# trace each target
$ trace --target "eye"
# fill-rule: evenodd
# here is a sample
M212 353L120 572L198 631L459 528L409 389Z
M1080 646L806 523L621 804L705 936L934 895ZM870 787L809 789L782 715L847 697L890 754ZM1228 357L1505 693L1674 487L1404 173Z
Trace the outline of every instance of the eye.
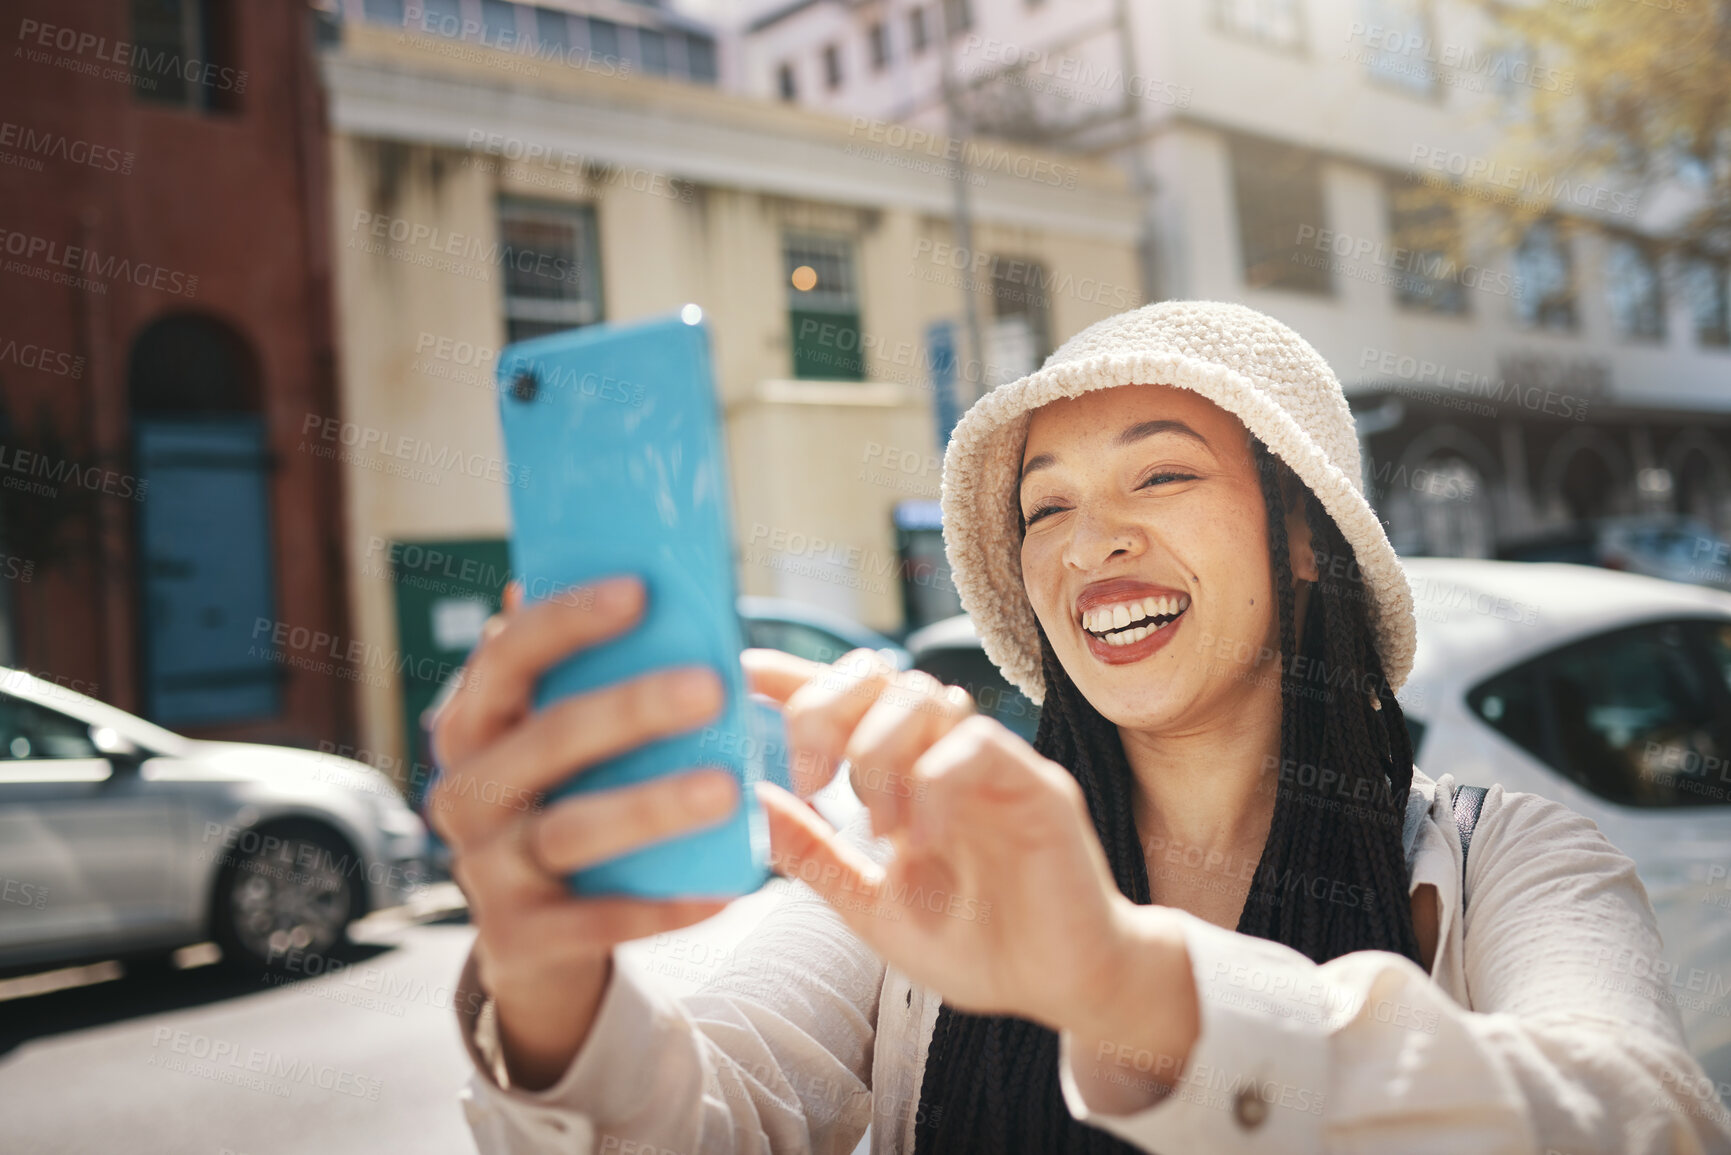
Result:
M1038 521L1051 514L1063 511L1066 507L1049 503L1037 506L1026 515L1023 520L1023 527L1024 531Z
M1140 489L1159 484L1176 481L1195 480L1195 475L1172 471L1157 471L1142 480L1135 488Z

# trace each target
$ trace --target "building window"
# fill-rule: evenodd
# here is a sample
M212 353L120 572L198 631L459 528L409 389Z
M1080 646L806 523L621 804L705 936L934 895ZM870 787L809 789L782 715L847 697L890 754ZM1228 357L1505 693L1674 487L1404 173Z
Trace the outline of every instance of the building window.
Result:
M638 28L637 33L639 53L644 71L653 75L666 75L668 71L666 37L661 31L647 28Z
M843 79L839 46L835 44L829 44L823 48L823 61L826 85L831 90L837 90L841 85Z
M942 0L947 34L952 37L960 33L970 30L973 26L973 22L969 0Z
M1465 315L1468 311L1465 288L1461 280L1462 248L1461 232L1453 204L1446 192L1422 183L1391 176L1386 186L1389 208L1389 228L1393 250L1395 296L1399 306L1416 311L1447 315Z
M620 49L619 26L610 21L589 16L588 24L590 55L594 57L620 59Z
M558 48L562 54L569 44L570 38L569 17L567 13L546 9L537 9L536 14L536 35L539 44Z
M365 20L369 22L385 24L401 27L404 21L404 0L364 0L362 12Z
M988 386L1018 379L1036 370L1050 351L1049 298L1046 291L1051 282L1041 262L998 256L992 260L993 321L988 337L987 371L999 379L983 382Z
M1226 33L1274 47L1296 51L1302 48L1302 24L1298 0L1210 0L1214 25Z
M874 69L880 71L887 67L889 61L888 26L882 21L876 21L869 27L869 37L871 61Z
M1723 347L1731 345L1731 310L1728 306L1728 274L1731 270L1726 261L1699 255L1689 259L1684 266L1684 280L1692 314L1697 341L1702 345Z
M517 35L516 13L517 5L507 0L482 0L480 12L482 21L481 38L483 43L501 49L510 49L516 45Z
M1529 328L1573 330L1577 323L1571 259L1567 241L1556 221L1537 221L1529 227L1514 251L1512 259L1515 283L1513 298L1517 319Z
M910 41L911 52L916 55L922 54L928 46L928 30L926 16L926 11L924 7L915 7L909 13L908 17L909 21Z
M1662 299L1657 261L1653 249L1642 241L1628 237L1614 237L1609 240L1605 280L1607 298L1615 329L1620 337L1636 340L1662 340L1664 333Z
M1308 150L1244 138L1233 138L1230 149L1243 272L1246 288L1270 288L1322 294L1333 294L1329 252L1305 241L1326 229L1321 168L1318 158Z
M1433 33L1432 11L1429 0L1360 0L1364 27L1378 30L1374 43L1366 40L1361 45L1367 75L1374 80L1422 96L1433 96L1438 90L1438 73L1428 59Z
M795 71L792 63L782 63L778 69L778 90L780 98L784 101L791 102L797 100L797 89Z
M504 307L507 337L512 342L597 322L603 317L595 212L592 207L507 199L500 202L500 262L504 275Z
M230 111L239 107L239 93L245 89L245 73L239 69L232 48L232 30L229 25L230 6L215 0L131 0L132 90L140 101L206 111Z
M460 0L421 0L417 30L428 34L457 38L461 37L463 22ZM410 4L405 6L413 22L416 5Z
M686 38L688 75L692 81L705 84L716 84L718 77L714 39L708 37L687 34Z
M802 379L865 380L858 297L855 280L852 242L847 238L793 233L784 239L784 264L788 282L789 325L794 377Z

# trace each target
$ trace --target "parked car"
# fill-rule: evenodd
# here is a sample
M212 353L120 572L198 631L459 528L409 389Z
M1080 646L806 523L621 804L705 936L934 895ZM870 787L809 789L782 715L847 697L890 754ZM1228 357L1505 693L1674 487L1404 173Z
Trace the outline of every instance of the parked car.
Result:
M1666 991L1678 1004L1693 1050L1717 1085L1731 1081L1731 655L1731 593L1582 565L1413 558L1406 562L1421 625L1414 671L1399 696L1414 732L1417 764L1431 773L1451 772L1459 782L1532 792L1560 801L1594 821L1613 844L1633 858L1658 915L1670 975ZM1617 981L1616 967L1645 968L1651 960L1607 960L1606 980Z
M842 615L803 603L785 599L742 595L736 603L744 626L748 646L775 649L817 661L830 662L855 649L867 648L876 650L899 669L908 669L910 662L908 651L889 638Z
M1535 562L1562 562L1603 567L1731 591L1731 546L1700 521L1681 517L1635 516L1595 520L1564 531L1506 544L1498 550L1499 559Z
M1038 728L1039 708L1008 682L985 655L969 615L962 614L932 624L910 634L905 641L914 667L927 672L947 684L961 686L972 695L980 712L994 718L1031 743Z
M214 939L228 963L254 968L292 969L308 953L323 953L341 941L350 922L375 909L398 905L421 880L427 831L387 777L364 764L304 749L189 739L91 698L16 670L0 668L0 972L111 958L159 962L180 947Z

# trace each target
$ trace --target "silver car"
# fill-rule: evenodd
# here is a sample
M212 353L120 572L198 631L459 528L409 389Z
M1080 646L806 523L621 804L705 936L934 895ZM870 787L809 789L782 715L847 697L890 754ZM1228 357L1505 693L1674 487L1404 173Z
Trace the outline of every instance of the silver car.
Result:
M370 911L400 904L420 882L428 834L388 778L364 764L310 750L188 739L81 694L19 671L0 668L0 972L110 958L160 959L189 944L215 940L227 961L248 967L281 968L340 943L350 922Z

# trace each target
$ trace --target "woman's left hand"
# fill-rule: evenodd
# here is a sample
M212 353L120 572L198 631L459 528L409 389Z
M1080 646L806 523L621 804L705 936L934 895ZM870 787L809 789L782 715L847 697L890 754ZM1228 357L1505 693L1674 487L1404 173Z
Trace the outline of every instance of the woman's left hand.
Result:
M1093 1039L1123 1039L1125 1012L1164 1008L1127 1006L1127 1000L1162 997L1175 962L1189 969L1177 931L1158 918L1161 908L1135 906L1118 890L1074 776L997 722L976 714L966 693L920 672L895 672L869 651L856 651L830 667L767 651L746 651L745 664L753 688L783 702L797 787L806 795L822 786L842 757L851 765L850 783L872 815L874 834L890 838L896 853L881 869L792 794L765 783L758 788L768 815L776 870L813 886L869 946L916 982L938 991L948 1003L972 1013L1016 1015ZM1183 1016L1153 1015L1157 1023Z

